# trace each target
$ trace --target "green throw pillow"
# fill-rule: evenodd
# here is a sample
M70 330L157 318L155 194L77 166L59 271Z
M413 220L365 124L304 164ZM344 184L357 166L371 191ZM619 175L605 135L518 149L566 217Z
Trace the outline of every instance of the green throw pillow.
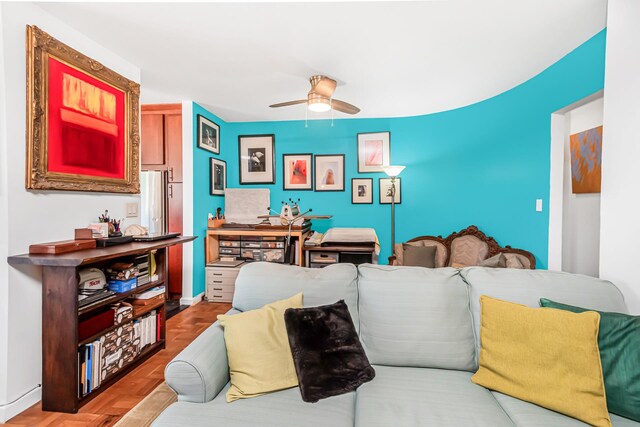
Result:
M598 342L604 378L607 404L609 412L640 422L640 317L625 314L608 312L598 312L600 316L600 324ZM592 310L558 303L541 297L540 302L541 307L552 308L579 313Z

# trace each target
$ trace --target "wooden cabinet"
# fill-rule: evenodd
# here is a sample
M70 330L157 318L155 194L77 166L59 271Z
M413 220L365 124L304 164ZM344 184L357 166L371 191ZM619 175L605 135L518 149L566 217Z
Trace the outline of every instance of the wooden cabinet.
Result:
M182 183L169 183L168 186L168 232L182 232L183 210ZM169 247L168 260L169 292L170 297L179 298L182 294L183 251L182 246Z
M166 204L168 212L167 226L169 232L183 232L182 224L183 220L182 185L183 176L182 171L182 104L159 104L155 105L141 105L141 136L142 170L160 170L167 171L168 179ZM168 249L168 283L169 297L173 299L178 298L182 295L182 266L183 262L182 247L177 246Z

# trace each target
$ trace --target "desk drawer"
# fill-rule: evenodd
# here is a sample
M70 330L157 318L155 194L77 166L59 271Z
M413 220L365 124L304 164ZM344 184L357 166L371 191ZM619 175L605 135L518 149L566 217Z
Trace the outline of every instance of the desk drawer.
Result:
M207 294L218 293L232 293L235 291L235 287L233 284L229 285L209 284L207 284Z
M222 247L229 247L236 248L240 247L240 241L228 241L220 240L219 242L219 246Z
M236 255L236 256L240 254L240 248L226 247L220 247L219 249L219 253L225 255Z
M261 247L265 249L284 249L284 242L277 242L273 241L275 242L263 242L261 243Z
M331 264L339 262L339 252L326 252L314 251L310 253L310 263L316 263Z
M207 292L206 297L208 302L232 302L233 298L233 291L231 292L225 292L213 291L211 292Z
M243 241L241 244L242 249L248 248L249 249L257 249L261 248L261 242L254 242L248 241L250 242Z
M218 280L223 279L227 279L229 278L235 280L239 272L239 269L231 268L216 268L206 267L206 275L207 279L213 279Z

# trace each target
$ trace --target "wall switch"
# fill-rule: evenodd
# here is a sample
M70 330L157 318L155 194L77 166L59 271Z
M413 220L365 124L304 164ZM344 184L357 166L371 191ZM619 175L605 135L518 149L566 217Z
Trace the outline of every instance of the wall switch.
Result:
M542 212L543 208L543 200L541 199L536 199L536 211L538 212Z
M127 203L126 206L126 216L129 218L138 216L138 203Z

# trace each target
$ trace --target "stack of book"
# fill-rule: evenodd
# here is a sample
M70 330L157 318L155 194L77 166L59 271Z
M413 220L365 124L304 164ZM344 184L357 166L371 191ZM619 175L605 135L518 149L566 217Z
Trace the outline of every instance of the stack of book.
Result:
M139 348L141 350L148 345L153 344L160 340L161 321L161 317L160 313L153 309L149 314L134 321L133 325L134 339L138 337L140 341Z
M92 343L86 344L80 347L78 354L79 368L79 383L78 396L81 397L91 392L100 386L102 379L101 373L102 367L102 346L100 340L97 340Z
M149 267L149 257L147 253L143 255L137 256L134 260L134 265L137 269L137 282L139 286L146 284L150 282Z

